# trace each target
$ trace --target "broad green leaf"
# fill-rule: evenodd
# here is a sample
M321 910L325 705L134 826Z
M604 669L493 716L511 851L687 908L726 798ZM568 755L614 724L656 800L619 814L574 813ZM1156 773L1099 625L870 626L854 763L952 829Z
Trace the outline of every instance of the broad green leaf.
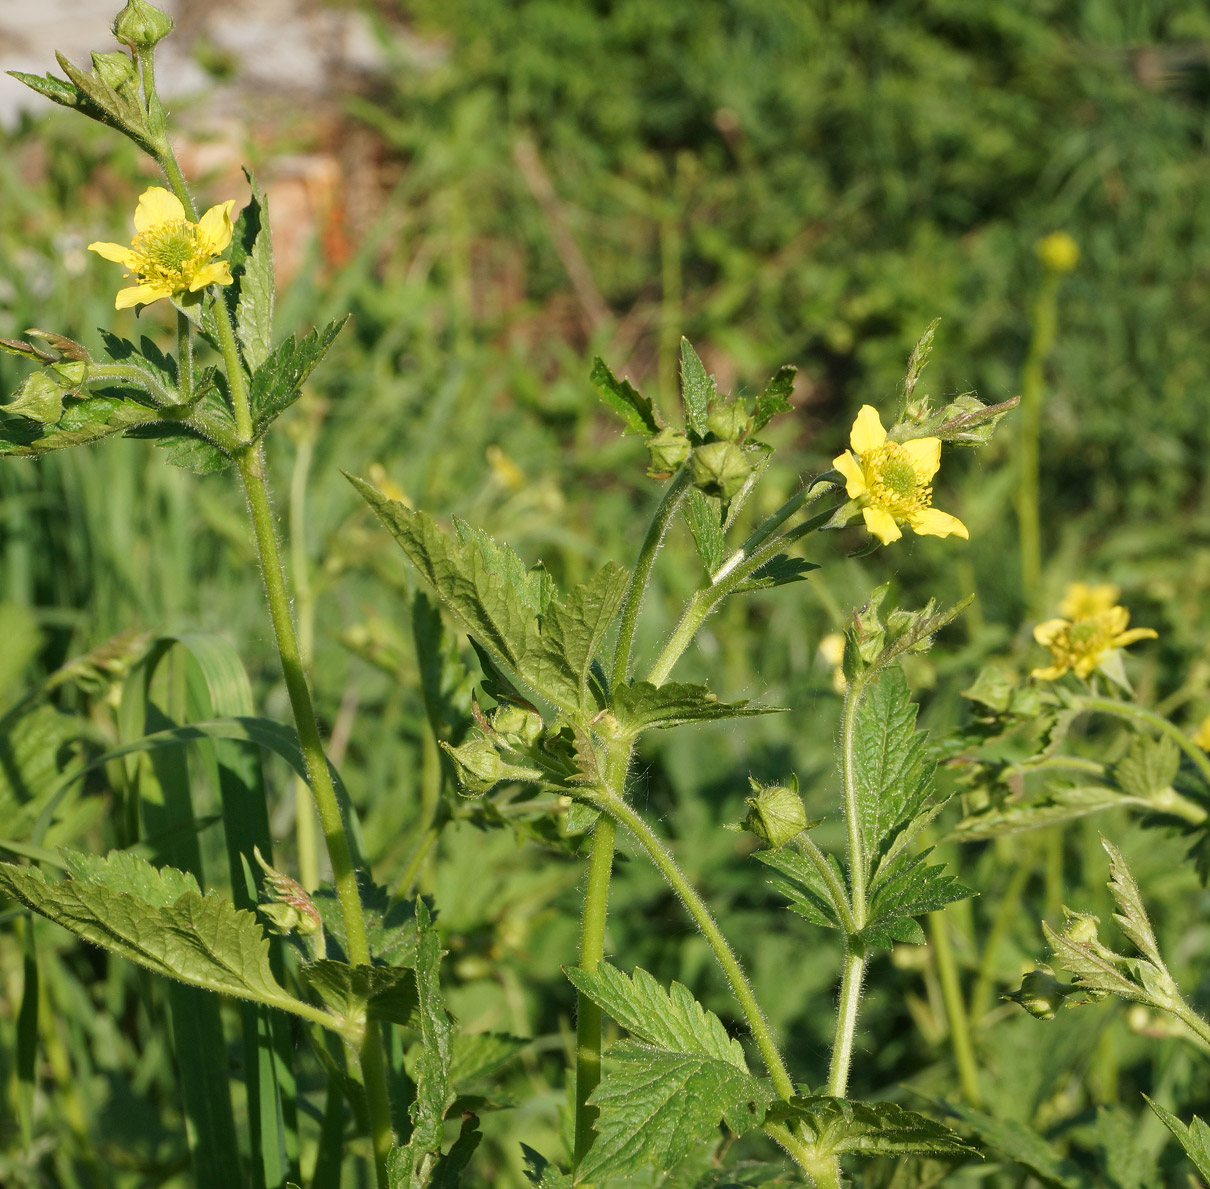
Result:
M839 1154L855 1152L866 1154L975 1154L976 1150L949 1128L923 1115L886 1102L864 1103L826 1095L819 1095L774 1102L769 1112L769 1118L797 1123L805 1138L822 1153Z
M802 855L790 847L783 847L777 850L764 850L756 852L753 857L788 878L769 880L770 885L791 901L791 910L813 923L827 928L842 928L840 920L826 884L816 868ZM830 854L827 858L842 887L845 883L844 875Z
M40 703L6 717L0 740L0 828L5 839L19 842L28 840L40 815L70 775L84 771L78 745L89 739L91 732L86 720L62 713L48 704Z
M892 840L899 828L914 818L923 807L931 792L934 764L926 757L926 735L915 728L917 710L900 667L895 665L885 670L865 688L857 710L854 753L860 824L871 864Z
M532 1043L526 1039L502 1033L459 1033L454 1037L449 1075L451 1083L456 1087L484 1078L506 1065L519 1051Z
M797 368L784 364L770 380L762 394L756 399L751 432L756 435L774 417L793 408L789 398L792 393Z
M271 352L275 293L272 243L265 198L252 174L244 169L252 190L252 200L242 209L234 227L230 265L234 283L222 293L235 318L238 338L246 367L252 374L265 362Z
M1210 1182L1210 1127L1198 1116L1193 1116L1188 1127L1175 1115L1145 1095L1143 1096L1151 1109L1177 1140L1192 1161L1203 1180Z
M201 895L201 889L192 873L169 867L157 867L130 852L114 851L105 856L63 849L66 869L71 879L82 884L90 884L129 894L154 908L168 907L187 894Z
M683 505L685 518L688 524L698 552L708 574L713 576L724 562L725 538L722 521L723 513L722 503L718 498L706 495L697 488L691 488Z
M739 1135L762 1123L771 1097L770 1089L732 1062L696 1052L676 1052L653 1048L631 1041L621 1041L610 1047L605 1075L588 1100L601 1111L596 1123L597 1136L577 1174L583 1180L634 1174L650 1163L661 1169L670 1169L702 1143L715 1138L722 1120Z
M79 398L65 398L63 415L54 424L43 424L18 416L6 416L0 410L0 455L34 457L98 440L157 419L155 411L133 401L102 395Z
M927 866L925 861L932 848L912 857L904 856L881 871L869 887L868 922L861 934L870 945L889 949L895 940L920 944L925 940L914 918L936 910L951 902L972 896L974 892L946 874L942 865Z
M251 375L250 398L255 433L259 436L264 434L275 419L299 397L302 384L322 359L347 320L347 316L329 323L322 331L312 330L301 340L291 336L279 345Z
M303 966L300 972L302 979L334 1014L346 1018L354 1018L365 1009L370 1017L402 1025L411 1024L417 1005L417 997L414 972L406 967L351 965L341 962L324 959Z
M646 730L656 728L664 729L691 722L700 722L783 712L783 707L750 706L746 700L733 703L724 703L704 685L681 683L667 683L658 687L646 681L619 684L611 693L611 709L623 730L636 735Z
M391 890L375 883L362 871L358 872L359 897L362 905L368 946L373 960L387 967L410 967L414 966L417 931L415 902L408 900L393 900ZM335 889L329 884L324 884L313 894L312 899L322 919L325 933L330 943L334 942L342 956L348 955L343 916Z
M998 1151L1005 1157L1022 1165L1028 1169L1046 1185L1059 1189L1093 1189L1078 1167L1055 1151L1043 1136L1024 1123L1013 1119L997 1118L961 1105L946 1103L947 1109L971 1127L982 1141Z
M729 1037L720 1019L697 1002L686 987L674 981L668 992L647 972L638 967L630 978L609 963L602 963L593 973L574 967L565 968L566 975L576 988L591 999L636 1039L658 1048L686 1054L694 1054L725 1062L746 1071L746 1060L739 1042Z
M274 979L268 961L269 943L254 913L239 910L220 896L189 891L170 904L150 903L131 891L119 891L108 882L100 882L94 869L88 879L48 882L39 870L0 863L0 890L80 937L166 977L215 992L267 1004L311 1018L312 1010L292 997ZM130 870L114 871L113 879L130 877ZM145 876L152 895L156 895L154 878Z
M603 400L621 416L631 431L648 436L658 433L659 425L651 400L642 396L627 380L619 380L600 357L595 357L589 379Z
M1107 809L1117 808L1132 803L1132 799L1124 796L1116 790L1104 785L1082 785L1070 787L1050 787L1041 799L1022 804L1006 803L967 817L958 822L948 836L951 841L978 841L1073 820Z
M1127 753L1115 766L1114 776L1125 793L1147 801L1170 788L1179 768L1180 752L1174 740L1166 735L1156 740L1136 735Z
M706 420L710 405L718 395L714 378L708 375L698 355L687 339L681 338L681 385L686 423L691 431L700 438L706 434Z

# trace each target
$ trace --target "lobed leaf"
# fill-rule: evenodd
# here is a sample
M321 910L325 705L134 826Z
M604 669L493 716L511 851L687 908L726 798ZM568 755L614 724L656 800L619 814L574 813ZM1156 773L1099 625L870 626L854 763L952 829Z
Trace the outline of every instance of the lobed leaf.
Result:
M272 341L275 291L272 243L264 195L252 174L245 168L245 174L252 188L252 199L241 211L234 228L230 261L233 283L222 295L232 309L244 362L250 373L254 373L266 362L272 350Z
M250 401L256 436L263 435L275 419L299 397L302 384L323 358L347 320L346 316L329 323L322 331L313 330L301 339L291 336L274 349L253 372L250 387ZM254 352L268 342L255 339Z
M1179 768L1180 752L1174 740L1167 736L1154 740L1144 736L1136 736L1126 754L1114 767L1114 776L1125 793L1147 801L1170 788Z
M889 949L895 940L921 944L925 938L913 918L938 910L949 903L975 894L972 890L945 873L942 865L926 865L925 861L932 848L912 857L903 856L880 871L871 884L868 922L861 935L871 945Z
M611 692L611 709L623 730L637 735L647 729L664 729L692 722L699 722L783 712L785 708L777 707L750 706L747 700L725 704L704 685L681 683L667 683L658 687L645 681L618 684Z
M1125 934L1142 954L1160 969L1164 970L1164 963L1137 884L1128 868L1120 851L1102 835L1101 844L1109 856L1111 879L1108 886L1119 909L1113 918Z
M853 1152L868 1154L937 1154L954 1155L977 1154L977 1150L951 1129L923 1115L886 1102L864 1103L827 1095L815 1095L774 1102L769 1112L769 1119L796 1122L804 1136L820 1154L836 1155Z
M642 396L626 379L619 380L600 357L595 357L589 379L601 398L621 416L631 431L648 436L654 435L660 429L651 400Z
M406 1026L412 1023L418 1003L414 972L406 967L351 965L337 961L325 959L302 966L300 972L301 978L316 994L329 1010L340 1018L355 1018L364 1010L370 1017Z
M803 856L788 846L775 850L764 850L756 852L753 857L787 877L768 881L770 885L791 901L791 910L813 923L828 928L842 928L840 917L827 886L814 865ZM827 861L832 867L841 885L845 884L844 876L834 858L828 854Z

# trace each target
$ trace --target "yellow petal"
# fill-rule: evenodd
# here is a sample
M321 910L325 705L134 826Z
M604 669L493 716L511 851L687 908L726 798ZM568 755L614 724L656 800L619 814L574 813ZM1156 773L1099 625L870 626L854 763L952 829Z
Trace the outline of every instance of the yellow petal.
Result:
M209 264L197 273L189 286L190 292L196 292L211 284L229 285L233 282L228 261L222 260Z
M179 199L169 191L161 187L151 187L141 195L133 220L136 231L142 233L166 223L178 223L186 220L185 210Z
M1115 635L1112 642L1115 647L1124 647L1140 639L1158 639L1158 634L1155 630L1148 628L1134 628Z
M95 252L106 259L121 264L132 271L136 270L137 263L139 258L130 247L114 243L97 241L88 245L88 250Z
M851 447L856 454L860 456L882 445L886 438L886 431L881 422L878 412L871 405L863 405L858 414L853 425L851 435Z
M1203 750L1210 751L1210 716L1204 718L1195 732L1191 737L1192 741Z
M943 537L954 535L969 540L969 534L965 525L957 518L936 508L926 507L912 514L908 522L917 534Z
M902 535L901 531L892 516L884 509L866 506L863 510L863 517L868 531L875 536L885 545L899 539Z
M225 249L230 242L233 232L231 217L234 200L229 201L212 207L203 214L198 224L198 244L200 249L208 255L216 255Z
M119 291L116 297L115 308L119 310L133 307L140 304L146 305L171 295L171 290L169 286L162 284L152 284L148 283L126 288Z
M850 498L856 498L865 493L867 485L863 468L849 451L833 459L833 467L843 475L846 481L846 490Z
M925 437L902 442L903 448L909 456L918 476L922 482L927 482L936 474L939 464L941 449L941 440L934 437Z
M1046 648L1066 629L1072 625L1066 619L1056 618L1040 623L1035 626L1033 633L1035 641Z
M1115 605L1120 594L1120 590L1115 584L1109 583L1091 585L1081 582L1076 582L1068 585L1059 608L1060 614L1070 620L1090 617L1109 610Z
M1053 665L1045 668L1037 668L1031 671L1030 676L1037 679L1051 681L1056 680L1063 676L1067 671L1067 666Z

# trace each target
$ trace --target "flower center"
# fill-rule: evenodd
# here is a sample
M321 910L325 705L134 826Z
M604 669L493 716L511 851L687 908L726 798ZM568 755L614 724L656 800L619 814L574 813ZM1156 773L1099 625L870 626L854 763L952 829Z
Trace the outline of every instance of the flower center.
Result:
M900 443L887 442L867 453L863 460L869 489L868 498L870 505L884 509L898 519L904 519L931 504L931 487L919 474L910 456Z
M1076 668L1080 662L1089 667L1094 667L1113 646L1114 628L1099 615L1078 620L1070 624L1060 632L1050 646L1051 651L1056 660L1070 668Z
M131 246L140 256L139 271L144 280L176 281L187 280L198 260L198 248L194 226L185 221L160 225L138 235Z

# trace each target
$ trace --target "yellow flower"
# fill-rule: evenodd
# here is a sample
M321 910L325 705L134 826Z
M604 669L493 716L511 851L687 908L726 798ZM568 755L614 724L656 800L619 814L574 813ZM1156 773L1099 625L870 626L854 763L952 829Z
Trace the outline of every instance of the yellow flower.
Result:
M846 642L843 633L826 633L820 640L818 646L819 657L832 669L831 681L835 692L842 695L846 692L848 683L843 670L843 661Z
M1204 718L1191 738L1194 743L1203 750L1210 751L1210 715Z
M1130 614L1124 606L1116 605L1093 610L1072 620L1057 618L1038 624L1033 631L1036 642L1050 650L1053 662L1049 667L1033 669L1031 676L1044 680L1056 680L1070 670L1084 680L1095 670L1113 663L1118 650L1140 639L1157 637L1157 633L1151 628L1127 628ZM1064 608L1069 609L1073 605L1070 597L1064 601Z
M179 300L189 293L198 293L210 284L232 284L229 262L213 259L227 247L232 237L231 213L234 199L210 208L197 223L190 222L179 199L163 187L151 187L141 195L133 220L136 233L130 247L104 242L90 243L88 249L127 268L140 282L118 292L114 308L121 309L148 304L165 297Z
M860 409L851 431L851 451L833 459L833 466L845 477L848 496L860 503L866 528L885 545L901 538L900 524L908 524L917 534L968 538L968 531L960 520L931 506L932 492L930 482L939 467L941 443L937 437L924 437L902 442L887 441L887 435L876 410L867 404Z
M1036 250L1045 267L1053 273L1069 273L1076 268L1079 258L1079 248L1073 237L1065 231L1055 231L1039 240L1036 245Z
M1059 605L1059 612L1062 617L1071 621L1087 618L1109 611L1117 605L1120 594L1119 587L1111 583L1092 585L1081 582L1070 583L1066 588L1063 600Z

